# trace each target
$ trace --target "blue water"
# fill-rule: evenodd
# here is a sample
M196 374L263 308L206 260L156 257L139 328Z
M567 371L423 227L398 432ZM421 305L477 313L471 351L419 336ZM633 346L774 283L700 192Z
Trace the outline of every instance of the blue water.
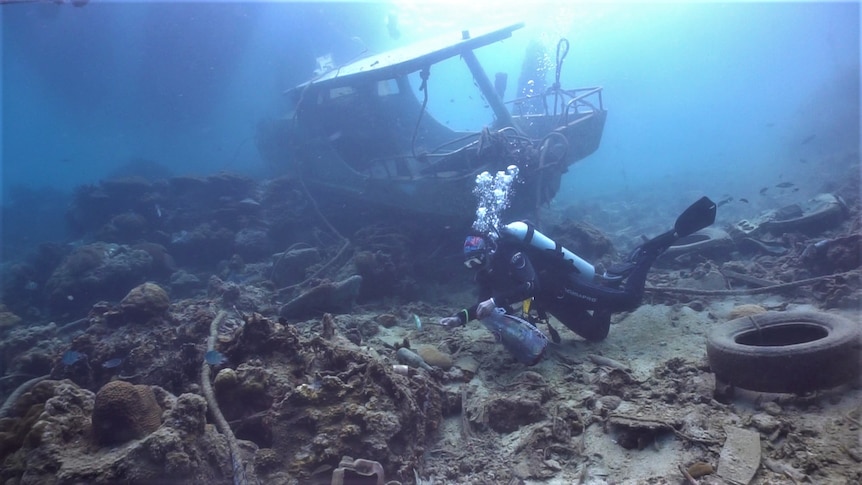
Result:
M751 3L575 4L571 2L505 2L460 2L457 8L437 3L165 3L93 1L82 7L43 1L0 6L2 39L2 200L16 212L4 214L4 231L33 231L32 241L61 237L64 196L77 186L118 174L207 174L224 170L265 178L268 169L254 146L255 125L262 119L284 116L288 108L283 91L312 77L319 57L330 53L335 65L443 32L518 20L527 24L510 39L479 51L487 72L509 72L508 98L514 96L523 53L531 40L543 43L552 59L557 40L565 36L572 44L560 78L564 87L602 85L609 115L600 150L570 169L555 203L647 192L688 203L702 193L753 198L761 187L790 180L812 193L823 170L844 170L835 160L859 147L859 3ZM430 112L454 128L478 130L492 119L489 109L474 115L471 108L483 108L471 80L457 59L432 70ZM552 62L544 80L553 82Z

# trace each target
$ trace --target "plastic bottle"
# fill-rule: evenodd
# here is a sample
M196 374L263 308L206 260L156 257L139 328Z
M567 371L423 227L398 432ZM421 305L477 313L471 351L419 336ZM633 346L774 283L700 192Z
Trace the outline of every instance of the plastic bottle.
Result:
M426 363L422 357L409 349L402 347L397 350L396 355L396 359L403 364L413 367L418 367L429 371L433 368Z
M523 319L505 313L505 309L497 307L491 315L480 320L495 336L500 343L521 363L531 366L539 362L548 344L548 338L535 327Z

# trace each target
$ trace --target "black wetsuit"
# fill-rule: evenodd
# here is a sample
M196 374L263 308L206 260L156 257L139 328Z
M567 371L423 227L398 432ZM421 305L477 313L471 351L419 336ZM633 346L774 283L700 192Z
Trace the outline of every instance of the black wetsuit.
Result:
M492 297L497 306L508 308L512 304L532 297L537 309L551 314L570 329L587 340L601 341L608 335L611 313L633 310L640 305L643 295L646 276L653 262L669 244L664 244L657 248L645 247L636 251L630 262L632 266L626 272L628 276L618 288L582 280L572 265L565 262L560 253L542 250L518 241L513 241L504 236L497 243L497 250L491 257L490 264L477 273L476 278L479 288L480 303ZM462 324L476 317L477 304L458 313Z

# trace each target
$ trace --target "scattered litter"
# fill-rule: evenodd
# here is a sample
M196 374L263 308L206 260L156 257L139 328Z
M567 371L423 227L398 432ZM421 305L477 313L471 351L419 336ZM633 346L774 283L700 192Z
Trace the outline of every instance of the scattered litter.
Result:
M761 449L759 433L741 428L729 427L726 431L726 439L720 455L717 474L722 478L732 483L749 484L761 463Z

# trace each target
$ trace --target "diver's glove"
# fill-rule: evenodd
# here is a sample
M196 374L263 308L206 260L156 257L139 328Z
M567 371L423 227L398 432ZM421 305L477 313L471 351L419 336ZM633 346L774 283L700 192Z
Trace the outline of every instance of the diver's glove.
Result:
M439 325L445 327L450 328L462 326L463 324L458 316L447 316L449 317L444 317L439 320Z
M486 317L491 315L496 310L497 305L493 298L490 298L478 304L476 311L476 318L480 320Z

